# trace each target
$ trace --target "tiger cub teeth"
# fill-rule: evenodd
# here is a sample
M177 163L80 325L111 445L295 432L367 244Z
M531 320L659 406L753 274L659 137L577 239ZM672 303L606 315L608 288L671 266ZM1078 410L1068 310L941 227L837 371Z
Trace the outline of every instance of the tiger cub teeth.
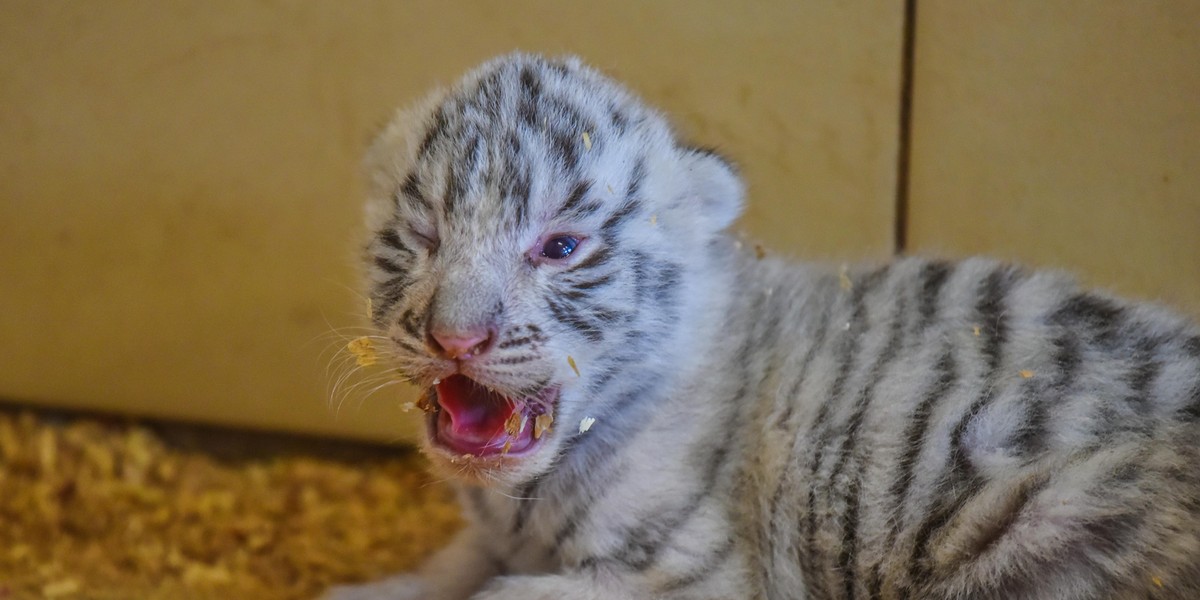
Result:
M534 424L533 435L534 439L539 439L550 427L554 419L550 413L544 413L537 416Z
M507 419L504 426L506 433L511 437L519 435L524 429L527 422L527 417L518 411L514 411Z

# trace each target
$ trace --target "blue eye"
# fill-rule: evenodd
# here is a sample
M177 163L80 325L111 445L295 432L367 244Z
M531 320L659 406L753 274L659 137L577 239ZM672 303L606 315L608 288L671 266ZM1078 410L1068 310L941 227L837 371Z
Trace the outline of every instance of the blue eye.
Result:
M559 236L550 239L545 243L541 251L541 256L554 260L559 260L567 258L574 250L580 241L576 238L571 236Z

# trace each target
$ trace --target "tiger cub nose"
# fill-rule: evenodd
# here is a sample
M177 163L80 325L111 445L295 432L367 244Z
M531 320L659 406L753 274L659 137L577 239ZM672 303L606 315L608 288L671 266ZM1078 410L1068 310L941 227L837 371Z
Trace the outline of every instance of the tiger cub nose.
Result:
M430 331L428 342L432 350L445 358L459 360L468 360L479 356L485 353L490 349L495 334L491 327L462 331L450 331L436 330Z

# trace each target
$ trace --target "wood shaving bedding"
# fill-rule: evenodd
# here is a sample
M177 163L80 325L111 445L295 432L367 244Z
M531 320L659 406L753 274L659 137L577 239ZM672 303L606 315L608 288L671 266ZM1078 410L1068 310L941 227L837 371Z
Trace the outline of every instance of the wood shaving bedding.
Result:
M0 599L51 598L143 599L192 598L314 598L330 584L371 579L413 568L427 553L443 543L459 522L447 489L432 483L415 452L291 438L289 450L264 449L266 434L215 432L190 435L190 441L164 441L171 427L159 431L135 424L41 417L0 407Z

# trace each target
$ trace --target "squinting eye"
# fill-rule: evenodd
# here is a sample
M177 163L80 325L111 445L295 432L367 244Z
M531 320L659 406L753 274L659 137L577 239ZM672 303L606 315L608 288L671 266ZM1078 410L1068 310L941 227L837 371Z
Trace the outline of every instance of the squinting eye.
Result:
M414 230L412 230L412 234L416 237L420 244L427 250L431 252L436 252L440 246L440 240L436 233L431 233Z
M577 238L570 236L560 236L549 239L544 245L541 252L541 256L553 260L560 260L569 256L580 242Z

